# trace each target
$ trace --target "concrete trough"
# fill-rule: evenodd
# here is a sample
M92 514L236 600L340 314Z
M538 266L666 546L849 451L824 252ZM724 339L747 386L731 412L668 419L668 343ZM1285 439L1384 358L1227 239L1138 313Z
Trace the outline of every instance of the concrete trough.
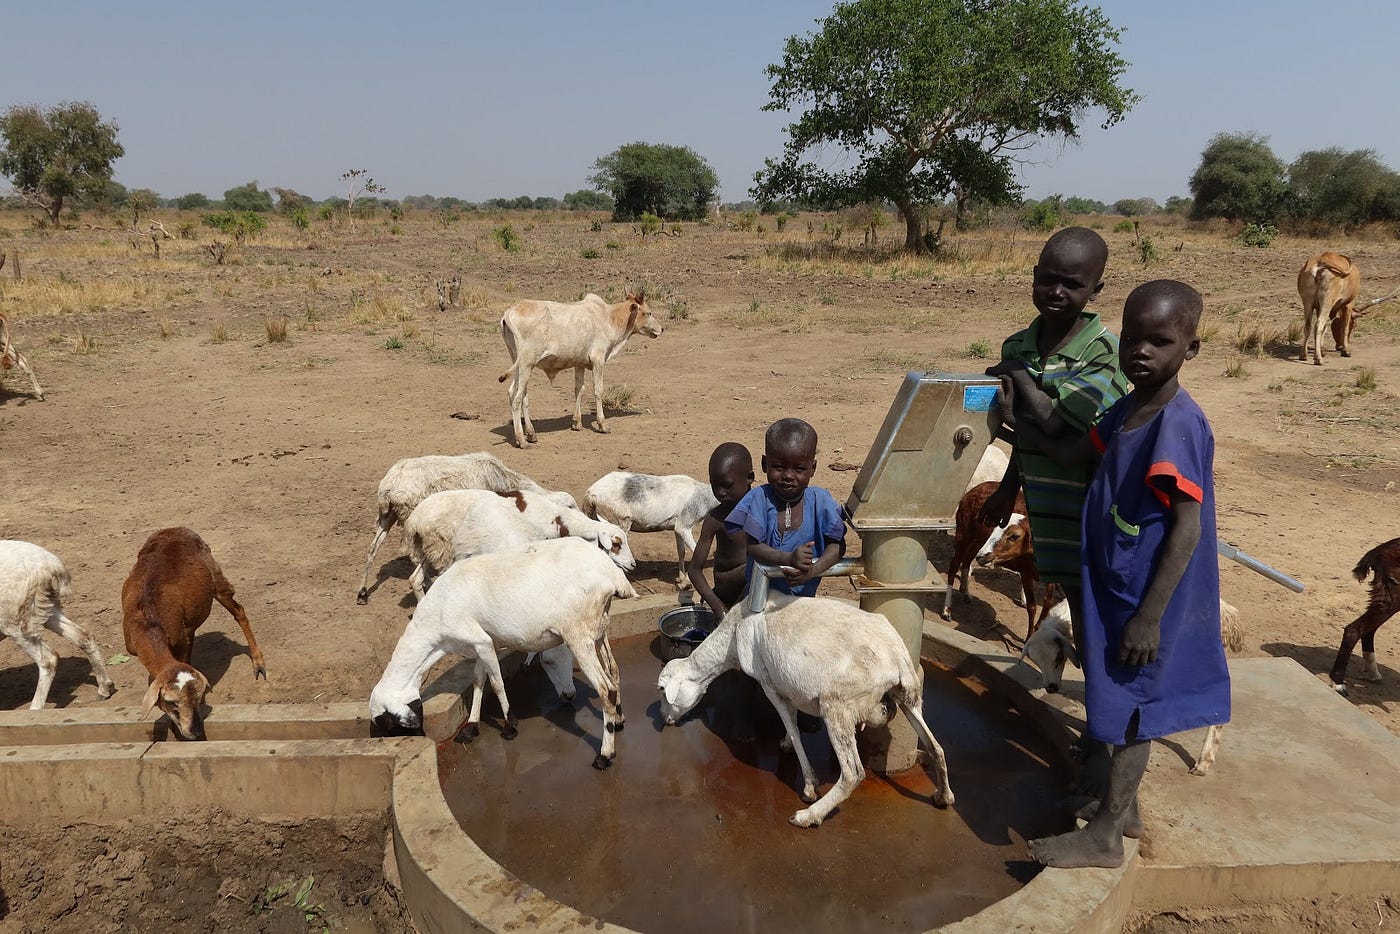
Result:
M156 817L183 809L216 806L234 815L271 818L328 817L392 811L395 854L407 903L420 930L430 932L468 929L625 930L558 903L496 863L461 831L441 795L434 742L452 736L465 713L460 694L470 685L470 664L454 666L423 693L428 738L369 739L364 704L222 706L211 714L205 743L152 742L160 721L142 723L132 707L0 713L0 804L10 822ZM1053 932L1118 930L1130 909L1389 891L1400 876L1400 784L1400 741L1289 659L1234 660L1234 715L1213 774L1200 779L1186 773L1198 736L1177 737L1156 745L1142 795L1149 836L1120 870L1045 870L1010 897L941 931ZM1063 755L1082 715L1082 685L1067 677L1063 694L1046 696L1036 673L999 647L932 622L925 626L923 652L962 675L971 675L1014 704ZM614 630L620 637L650 631L674 597L657 595L615 605Z

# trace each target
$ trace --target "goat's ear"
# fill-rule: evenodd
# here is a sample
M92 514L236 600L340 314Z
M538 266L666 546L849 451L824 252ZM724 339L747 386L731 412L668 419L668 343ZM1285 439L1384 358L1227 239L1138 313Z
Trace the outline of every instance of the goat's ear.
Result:
M631 303L627 325L629 331L634 328L638 319L640 311L640 306L635 302Z
M153 681L148 688L143 698L141 712L141 720L146 719L156 705L159 699L161 686L158 681Z
M1077 668L1082 669L1081 662L1071 638L1059 633L1056 638L1061 644L1068 660Z

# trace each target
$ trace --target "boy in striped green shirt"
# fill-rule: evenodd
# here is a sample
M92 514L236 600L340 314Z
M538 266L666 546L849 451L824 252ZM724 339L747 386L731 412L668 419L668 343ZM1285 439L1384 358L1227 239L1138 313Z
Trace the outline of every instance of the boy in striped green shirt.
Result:
M1109 249L1101 237L1089 228L1073 227L1059 231L1046 241L1034 270L1032 300L1039 314L1029 327L1010 336L1002 345L1001 361L986 372L1003 380L998 402L1004 423L1014 431L1018 419L1029 419L1052 441L1070 443L1087 434L1102 414L1130 388L1119 368L1117 338L1105 329L1097 314L1084 309L1100 292ZM985 522L1003 524L1009 518L1018 488L1024 488L1038 574L1044 582L1062 585L1069 600L1076 646L1081 645L1081 520L1092 465L1062 465L1058 443L1042 449L1019 437L1005 477L980 514Z

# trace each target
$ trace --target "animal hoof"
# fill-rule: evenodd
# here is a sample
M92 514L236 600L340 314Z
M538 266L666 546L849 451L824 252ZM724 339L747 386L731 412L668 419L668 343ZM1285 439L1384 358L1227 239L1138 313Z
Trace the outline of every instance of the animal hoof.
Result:
M581 423L575 423L570 426L570 431L582 431L583 427Z
M513 718L507 718L502 728L501 734L503 739L508 741L517 738L518 734L518 722Z
M944 609L941 614L942 619L949 621L953 620L952 619L952 615L950 609Z
M1344 683L1333 683L1332 686L1333 690L1339 695L1343 697L1349 697L1349 691Z
M604 424L599 424L595 426L597 432L603 434L607 434L611 432L610 428Z
M786 753L791 752L793 748L793 744L790 736L784 735L779 744L780 751Z
M1347 358L1351 357L1349 350L1338 349L1338 353L1342 356Z
M613 762L612 757L608 757L598 754L593 761L593 767L600 771L605 770L612 766Z
M1209 768L1197 765L1192 767L1188 770L1188 774L1195 776L1204 776L1208 774Z
M620 717L614 721L614 732L621 732L625 728L626 720Z
M572 706L576 695L572 693L565 695L560 695L561 706Z
M458 742L464 744L469 744L475 740L479 734L479 725L475 723L468 723L459 730L454 738Z
M260 665L255 668L255 681L259 679L266 681L267 679L267 671L264 665Z
M366 605L368 601L368 589L361 589L357 595L356 602L359 605Z
M932 796L932 802L936 807L943 808L951 807L955 800L955 795L949 790L946 794L936 790Z
M99 685L97 693L102 698L110 698L115 694L116 690L115 684L108 680L105 684Z
M815 828L820 826L821 820L813 815L809 809L805 809L794 814L789 820L793 825L804 828Z
M816 788L812 786L806 786L800 794L801 798L807 803L811 803L817 800L818 796Z

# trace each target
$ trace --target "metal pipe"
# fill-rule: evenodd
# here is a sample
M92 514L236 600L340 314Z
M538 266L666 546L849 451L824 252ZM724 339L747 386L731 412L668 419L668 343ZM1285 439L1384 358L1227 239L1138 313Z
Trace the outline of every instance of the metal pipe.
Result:
M755 562L749 584L748 608L750 613L761 612L767 601L770 589L768 580L783 577L783 572L780 566ZM843 576L862 572L863 566L861 557L841 558L818 576L823 577Z
M1217 551L1220 555L1236 562L1295 592L1300 593L1304 592L1305 586L1302 582L1264 563L1222 540L1217 540Z

